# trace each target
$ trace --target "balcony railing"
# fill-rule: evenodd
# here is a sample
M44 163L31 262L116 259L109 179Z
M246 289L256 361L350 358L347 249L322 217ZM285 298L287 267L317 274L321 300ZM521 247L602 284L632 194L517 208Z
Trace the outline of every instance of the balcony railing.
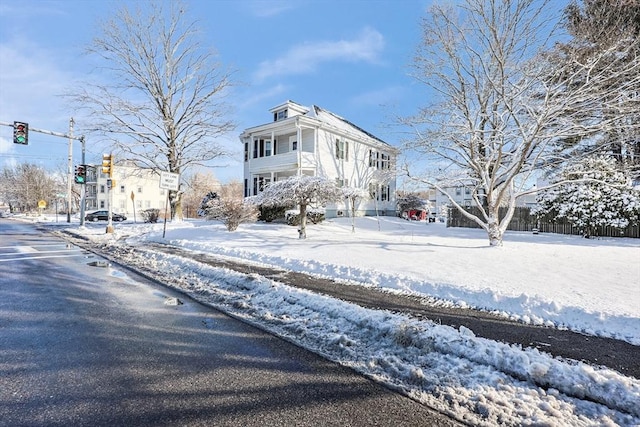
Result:
M277 171L295 169L301 166L303 168L311 168L317 165L315 153L292 151L290 152L284 153L266 157L254 158L250 159L250 170L255 173ZM300 155L301 165L299 165L299 153Z

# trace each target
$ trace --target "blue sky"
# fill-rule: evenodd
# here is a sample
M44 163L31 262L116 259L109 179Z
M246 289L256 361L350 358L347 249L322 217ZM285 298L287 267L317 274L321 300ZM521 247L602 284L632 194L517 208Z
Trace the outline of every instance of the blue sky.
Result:
M426 89L409 77L409 66L420 39L420 22L431 0L185 0L189 14L187 20L198 20L205 44L218 50L220 63L236 70L235 79L239 84L229 99L234 108L233 118L238 124L237 131L229 136L229 144L237 154L212 172L223 181L242 178L241 144L236 137L243 129L270 121L269 109L289 99L307 106L315 104L342 116L393 145L398 145L400 136L388 127L394 114L410 115L425 103ZM67 133L72 112L59 95L85 77L91 67L82 52L95 34L98 21L111 16L123 2L80 0L0 0L0 122L25 121L33 128ZM9 162L41 164L49 169L66 170L68 140L31 131L28 146L12 144L12 127L0 125L0 169ZM87 163L98 163L106 147L95 146L89 138L87 142ZM74 165L80 162L80 143L74 142Z

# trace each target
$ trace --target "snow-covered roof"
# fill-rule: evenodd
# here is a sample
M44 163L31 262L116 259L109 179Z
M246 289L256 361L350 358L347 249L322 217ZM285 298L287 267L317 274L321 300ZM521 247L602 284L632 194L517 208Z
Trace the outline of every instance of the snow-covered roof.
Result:
M316 118L322 122L327 124L344 132L358 135L362 137L366 137L371 138L383 144L391 146L389 144L367 131L363 129L344 118L336 114L315 105L314 104L306 116Z
M278 122L283 123L297 116L300 116L316 120L326 125L334 130L347 136L351 135L352 137L364 140L370 139L375 141L388 147L392 150L396 150L396 148L346 119L334 113L315 105L308 107L302 105L291 100L286 101L271 108L269 111L273 113L286 109L290 110L288 117ZM253 129L271 125L271 123L253 127L245 130L245 132Z

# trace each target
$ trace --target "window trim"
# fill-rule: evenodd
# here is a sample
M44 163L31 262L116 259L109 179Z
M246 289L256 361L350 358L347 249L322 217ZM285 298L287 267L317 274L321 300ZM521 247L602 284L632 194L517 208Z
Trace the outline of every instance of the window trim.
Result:
M349 148L348 150L349 145L347 140L336 138L335 143L335 158L340 160L349 161L349 154L348 156Z

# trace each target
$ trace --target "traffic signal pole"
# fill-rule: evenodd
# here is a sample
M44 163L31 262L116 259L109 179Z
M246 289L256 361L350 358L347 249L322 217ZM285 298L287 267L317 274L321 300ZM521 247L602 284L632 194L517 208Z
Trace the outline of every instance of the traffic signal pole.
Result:
M81 145L82 165L84 165L85 181L84 185L81 185L81 193L80 214L80 227L85 225L86 195L86 179L87 169L85 155L85 139L83 135L80 138Z
M113 171L114 167L113 154L112 153L108 154L103 154L101 172L108 176L107 184L108 190L108 221L106 229L106 233L113 233L114 229L112 221L112 212L114 184L113 177Z
M0 121L0 125L10 126L15 129L15 123L19 123L25 125L27 133L30 132L36 132L58 137L68 138L69 142L68 155L67 186L67 222L71 223L71 212L72 196L71 192L73 179L73 164L72 153L73 155L72 144L73 140L77 140L82 142L82 162L85 163L85 143L84 136L76 137L73 136L73 129L74 119L70 117L69 128L69 133L67 134L29 127L28 123L20 122L10 123ZM84 188L81 188L81 211L84 212L85 196ZM81 213L81 225L84 224L84 213ZM28 140L28 134L25 137L25 144Z

